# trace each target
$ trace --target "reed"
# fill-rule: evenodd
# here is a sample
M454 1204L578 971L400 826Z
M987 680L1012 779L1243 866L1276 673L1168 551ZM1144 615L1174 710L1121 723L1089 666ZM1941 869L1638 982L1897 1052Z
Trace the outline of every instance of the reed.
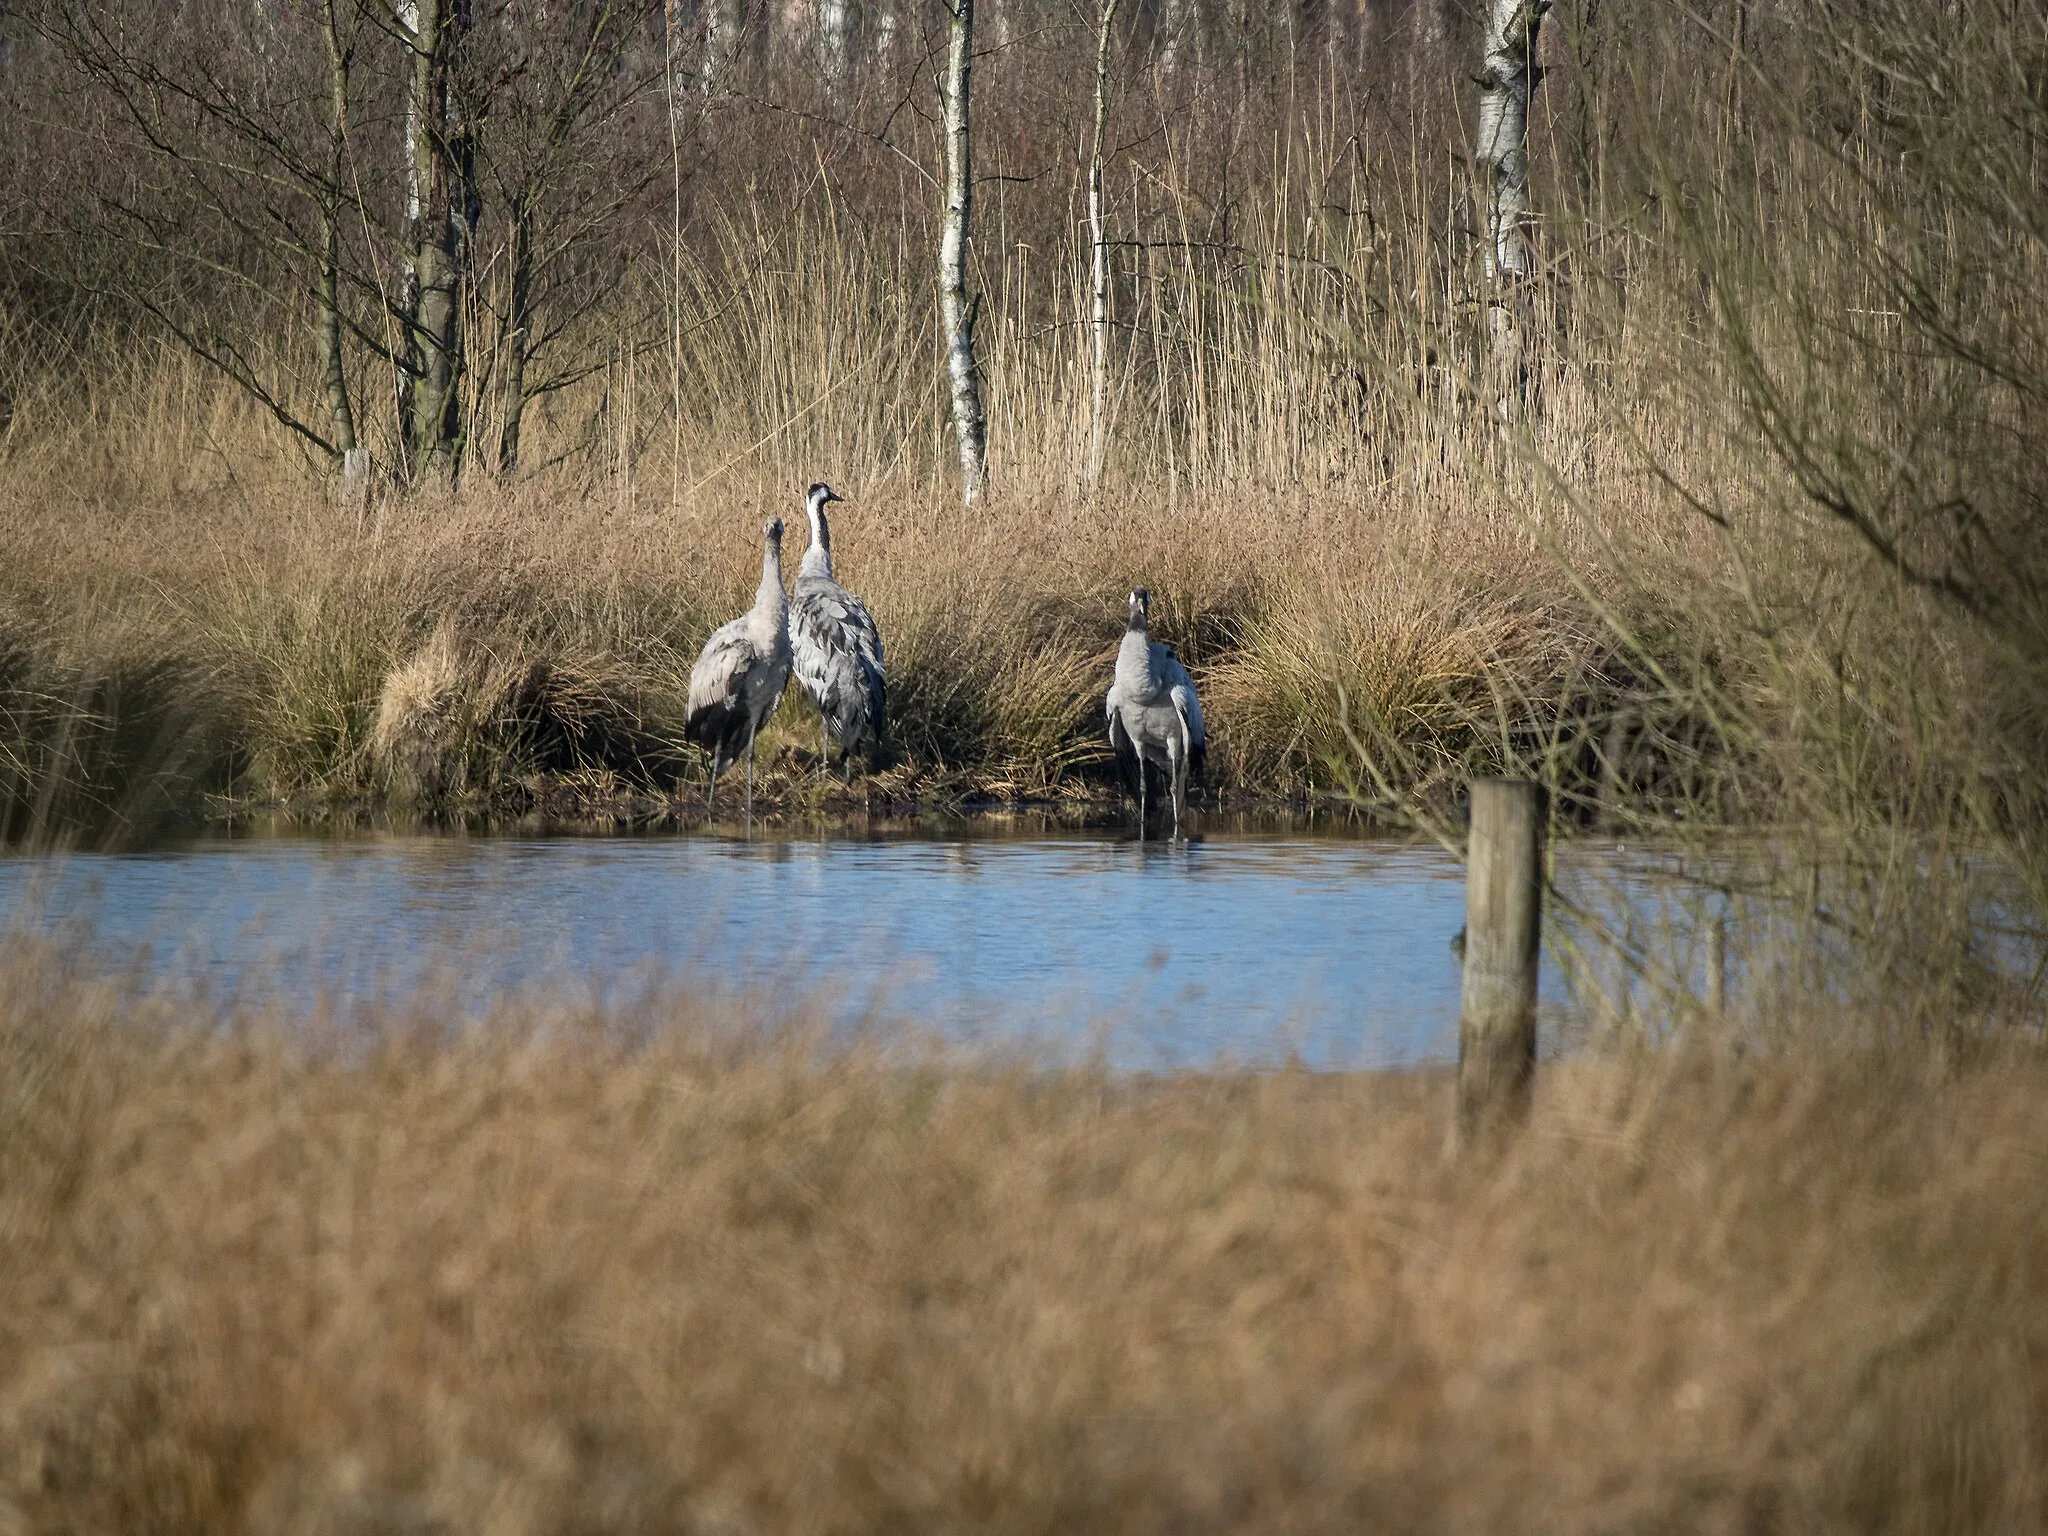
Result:
M697 189L680 245L621 224L635 258L576 335L596 370L528 412L518 476L497 475L485 409L458 486L344 503L251 404L167 343L9 314L24 344L2 365L13 414L0 444L1 593L32 658L91 658L85 673L14 668L6 714L15 762L66 763L37 699L77 698L130 636L164 664L152 707L203 746L173 774L189 804L357 808L392 792L466 813L508 813L573 780L662 805L700 766L673 731L687 662L709 628L744 604L755 529L821 475L852 497L838 522L842 576L877 612L895 671L895 760L868 790L901 800L1108 794L1098 711L1122 593L1142 581L1214 706L1216 787L1235 796L1353 793L1407 818L1440 815L1463 773L1536 773L1569 816L1625 824L1957 827L2025 851L2045 805L2038 462L2037 232L2007 192L2038 175L2038 160L1972 161L1957 145L2003 142L2019 23L1967 6L1929 31L1901 4L1855 16L1822 4L1744 22L1625 7L1606 31L1561 27L1533 143L1548 265L1500 343L1436 97L1319 75L1278 118L1241 124L1272 150L1257 176L1221 168L1207 126L1169 113L1156 146L1115 170L1115 334L1103 479L1084 486L1090 408L1085 252L1044 185L993 193L976 254L991 431L990 495L971 517L955 504L929 287L931 213L905 185L826 165L797 198L740 177ZM295 316L272 307L245 317L244 354L263 375L308 390ZM813 797L806 711L792 702L766 742L769 799ZM441 637L468 658L471 699L403 687ZM770 114L755 150L800 159L801 130ZM1895 56L1911 87L1877 87L1865 63ZM399 740L444 743L434 764L393 760ZM16 773L15 821L44 793ZM427 718L376 723L410 696Z

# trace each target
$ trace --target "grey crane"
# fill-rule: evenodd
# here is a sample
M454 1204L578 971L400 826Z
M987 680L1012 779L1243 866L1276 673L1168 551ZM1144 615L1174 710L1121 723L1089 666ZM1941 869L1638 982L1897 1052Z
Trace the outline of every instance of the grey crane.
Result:
M712 761L706 801L708 815L718 776L744 752L747 763L747 816L751 818L755 737L779 701L790 674L792 657L787 602L781 576L782 521L778 517L765 525L762 573L754 604L747 613L719 627L708 639L692 669L685 724L686 736L711 750Z
M825 509L827 503L844 500L827 485L819 482L810 486L806 500L812 540L801 564L790 618L794 674L821 714L821 764L827 764L835 742L845 762L865 742L879 748L885 728L886 690L882 644L876 625L860 600L837 583L833 575L830 528Z
M1146 812L1146 767L1156 765L1166 776L1170 785L1174 833L1178 836L1190 772L1199 774L1206 749L1206 734L1194 685L1171 644L1151 642L1149 631L1149 591L1140 587L1129 594L1128 622L1118 653L1113 682L1105 699L1110 741L1121 760L1136 759L1142 837Z

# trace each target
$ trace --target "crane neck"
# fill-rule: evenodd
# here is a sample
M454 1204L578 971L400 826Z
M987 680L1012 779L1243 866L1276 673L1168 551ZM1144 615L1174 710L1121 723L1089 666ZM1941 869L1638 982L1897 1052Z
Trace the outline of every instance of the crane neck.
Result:
M813 499L807 505L811 531L811 543L802 560L799 574L806 577L832 577L831 544L829 524L821 499Z
M779 541L769 540L764 550L762 573L755 604L757 611L770 614L788 605L782 581Z

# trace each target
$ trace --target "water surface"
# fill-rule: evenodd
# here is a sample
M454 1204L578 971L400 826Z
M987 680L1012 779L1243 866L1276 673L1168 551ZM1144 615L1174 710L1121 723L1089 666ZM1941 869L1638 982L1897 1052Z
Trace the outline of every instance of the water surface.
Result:
M478 1013L509 987L568 984L614 1000L655 980L729 993L761 988L824 1004L840 1017L910 1016L966 1040L1021 1036L1104 1043L1115 1060L1135 1066L1299 1058L1320 1066L1437 1061L1454 1055L1458 973L1447 943L1462 923L1462 871L1432 844L1253 831L1174 844L1110 835L953 828L934 835L890 838L686 836L608 839L437 836L210 841L149 853L0 858L0 919L84 935L103 959L220 994L256 982L311 1005L401 995L426 976L449 988L452 1008Z

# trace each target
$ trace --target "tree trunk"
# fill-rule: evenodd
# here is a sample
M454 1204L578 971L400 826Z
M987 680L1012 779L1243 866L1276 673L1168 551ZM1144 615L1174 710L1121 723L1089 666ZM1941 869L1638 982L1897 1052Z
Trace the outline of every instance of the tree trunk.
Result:
M665 63L664 89L672 126L672 139L683 114L682 94L679 87L686 75L691 21L696 8L691 0L665 0L663 11L663 40Z
M709 95L728 84L728 78L738 59L744 19L743 0L707 0L701 81L704 94Z
M853 23L851 0L816 0L816 20L821 70L827 82L837 88L845 83L850 60Z
M1107 123L1107 80L1113 21L1119 0L1105 0L1099 19L1096 56L1093 136L1088 180L1088 212L1091 241L1091 419L1087 483L1091 491L1099 483L1106 446L1109 321L1108 312L1109 282L1107 237L1104 206L1105 139Z
M337 467L346 479L359 469L357 429L347 384L339 294L339 224L344 170L351 55L341 47L334 0L328 0L324 8L325 37L330 67L330 102L329 141L325 180L318 194L320 249L320 264L315 283L315 325L318 362L328 406L330 436L338 457Z
M1534 252L1528 233L1528 190L1526 136L1530 99L1541 73L1535 62L1538 29L1550 0L1492 0L1479 79L1484 90L1475 145L1485 211L1487 271L1489 278L1524 278L1534 272Z
M1457 28L1456 0L1421 0L1416 9L1416 21L1419 29L1421 48L1435 56L1451 46Z
M448 107L449 55L459 28L458 0L409 0L400 9L401 20L411 18L412 61L406 114L410 272L406 290L412 306L404 420L410 473L445 478L454 472L458 422L460 271L456 189L463 179L457 166Z
M406 69L406 108L402 144L405 190L403 227L405 244L397 307L402 331L397 362L397 454L407 461L413 436L412 416L415 404L413 382L420 372L420 351L416 331L420 296L415 252L422 207L422 186L417 148L424 133L420 102L413 88L415 69ZM419 0L397 0L393 13L401 40L410 48L416 45L420 29ZM411 467L408 461L400 467L409 476Z
M967 258L971 229L972 193L970 103L974 0L948 0L950 39L944 95L944 126L946 141L946 213L941 246L940 279L952 413L960 454L963 502L971 506L980 495L985 475L985 420L979 393L973 333L976 305L970 304L967 291Z
M1158 12L1158 59L1161 73L1169 77L1179 72L1192 52L1198 25L1194 0L1162 0Z
M531 327L533 245L532 212L523 205L512 211L509 257L509 294L504 348L503 422L498 465L502 475L510 477L517 467L524 408L528 402L526 375Z
M870 0L866 8L869 32L872 40L865 50L866 56L876 68L886 71L894 61L899 30L898 0Z
M1488 361L1498 423L1503 429L1523 422L1531 415L1527 282L1535 273L1536 257L1530 234L1526 141L1530 98L1541 73L1534 60L1539 26L1550 0L1491 0L1481 70L1477 78L1483 89L1475 154L1484 221L1486 275L1496 290L1486 312L1491 343Z

